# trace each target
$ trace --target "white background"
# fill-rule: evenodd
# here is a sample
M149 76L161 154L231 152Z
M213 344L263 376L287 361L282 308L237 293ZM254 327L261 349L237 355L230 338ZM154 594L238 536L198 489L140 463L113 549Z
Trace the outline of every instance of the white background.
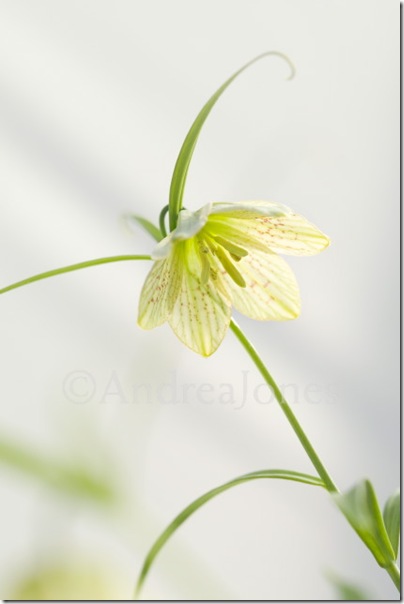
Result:
M255 323L240 316L240 324L252 338L289 400L337 484L344 490L364 476L372 480L382 503L399 484L399 282L399 2L391 0L141 0L99 1L3 0L0 7L0 223L1 285L56 267L102 256L150 252L153 244L142 231L124 229L120 216L131 211L155 221L167 201L171 174L182 140L203 103L227 77L253 56L272 49L287 52L297 67L296 79L286 82L287 68L277 59L262 60L231 85L212 112L200 137L189 175L184 204L193 210L212 200L268 199L284 203L307 217L331 237L333 245L319 257L290 259L302 290L302 317L290 323ZM120 584L113 597L128 598L143 558L155 538L181 509L201 493L245 472L271 467L314 472L280 410L267 399L258 374L230 333L216 355L206 360L185 349L167 326L145 333L136 324L138 298L149 264L127 263L93 268L32 285L1 296L1 434L46 455L84 460L102 474L110 465L123 497L119 511L102 513L74 506L5 468L1 486L1 596L6 598L19 578L33 571L34 560L80 555L105 569ZM144 598L179 599L332 599L336 595L324 575L327 570L366 587L376 597L396 599L396 590L326 496L310 486L264 481L238 487L210 503L184 525L162 553L145 586ZM76 370L90 373L96 388L89 402L74 402L67 377ZM214 396L204 403L193 388L181 395L185 384L212 384ZM248 402L240 408L242 375L248 378ZM164 402L156 388L165 384L177 402ZM151 384L152 403L139 394L140 384ZM223 403L223 389L235 389L233 402Z

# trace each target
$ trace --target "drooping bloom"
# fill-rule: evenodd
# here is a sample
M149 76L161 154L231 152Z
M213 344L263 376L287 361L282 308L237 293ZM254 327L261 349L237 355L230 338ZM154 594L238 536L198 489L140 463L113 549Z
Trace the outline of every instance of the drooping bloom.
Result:
M152 255L155 261L141 292L138 323L145 329L151 329L168 321L178 338L190 348L204 356L210 356L221 344L229 325L233 307L248 317L259 320L287 320L296 318L300 312L300 297L295 277L289 266L278 254L311 255L318 253L329 245L329 238L304 218L282 205L271 202L209 203L195 213L184 209L180 213L177 227L157 245Z

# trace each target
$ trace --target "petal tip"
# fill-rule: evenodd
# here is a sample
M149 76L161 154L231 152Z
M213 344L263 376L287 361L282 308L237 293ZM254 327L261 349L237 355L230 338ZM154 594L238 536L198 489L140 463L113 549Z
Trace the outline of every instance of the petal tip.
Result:
M322 246L320 250L321 251L325 250L326 249L330 246L331 242L331 240L326 234L322 233L321 233L322 235L321 240Z
M145 318L138 316L137 321L137 325L143 330L150 330L151 328L144 324L143 319Z

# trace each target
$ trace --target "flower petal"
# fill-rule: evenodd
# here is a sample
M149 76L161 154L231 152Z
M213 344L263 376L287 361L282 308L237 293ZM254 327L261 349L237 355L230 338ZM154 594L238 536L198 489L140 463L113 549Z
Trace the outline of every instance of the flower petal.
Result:
M222 341L228 328L231 316L231 300L222 293L223 285L218 288L216 282L210 281L203 285L200 279L186 269L184 273L179 293L169 320L170 325L177 336L181 341L194 351L204 356L210 356L218 347ZM222 280L221 275L217 275L217 280Z
M169 233L165 238L161 240L153 250L151 256L153 260L161 260L167 258L171 252L173 247L173 233Z
M237 267L246 284L243 288L237 286L228 275L224 276L228 286L231 290L234 307L243 314L255 320L287 320L296 318L300 313L300 298L298 286L294 275L287 263L277 255L270 252L265 253L255 250L239 261Z
M261 250L267 249L284 254L297 255L312 255L318 253L327 247L330 242L328 237L303 217L294 213L283 205L266 202L243 202L239 211L220 212L211 214L209 221L209 228L230 239L239 243L245 247ZM247 204L251 208L249 212L243 207ZM217 204L217 210L224 204ZM267 215L262 215L265 209ZM260 206L263 210L260 214Z
M210 215L225 215L225 218L246 219L251 219L263 216L282 216L291 212L291 210L282 204L268 201L243 201L234 203L226 202L217 202L213 203Z
M183 241L189 239L198 233L205 225L212 208L212 204L208 203L196 212L193 212L185 209L180 211L178 218L178 226L173 232L173 241Z
M167 319L174 305L178 295L182 278L183 269L180 263L180 256L174 247L172 252L166 259L156 261L147 277L142 289L140 297L139 306L138 324L145 329L152 329L164 323Z
M316 227L300 215L292 213L281 217L268 218L264 217L248 222L247 227L249 235L257 239L262 243L264 242L272 251L292 255L313 255L318 253L327 248L330 243L329 238Z

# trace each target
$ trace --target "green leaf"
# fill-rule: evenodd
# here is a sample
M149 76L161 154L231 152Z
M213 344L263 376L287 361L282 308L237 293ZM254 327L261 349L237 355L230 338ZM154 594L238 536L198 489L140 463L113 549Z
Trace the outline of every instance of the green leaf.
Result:
M269 56L278 56L287 62L291 70L290 80L293 76L295 71L293 65L287 56L279 52L273 51L269 51L258 56L247 63L230 77L213 95L204 106L193 123L183 143L175 165L170 188L169 205L170 231L176 227L178 214L182 207L183 196L186 179L189 167L192 157L201 129L211 110L224 91L234 80L239 75L254 63L263 58Z
M364 600L368 600L372 599L364 589L342 579L330 572L327 572L326 574L329 581L331 582L335 589L337 594L338 600L346 600L353 601Z
M139 224L154 240L158 242L162 240L163 236L159 228L152 223L148 220L142 217L133 214L129 214L124 217L127 220L133 220Z
M283 470L263 470L246 474L209 491L197 499L185 508L169 525L152 546L146 557L139 576L135 593L135 599L137 599L143 584L150 569L157 555L168 540L179 527L195 512L206 503L218 495L231 488L250 481L260 479L279 479L288 480L326 488L324 482L319 478L298 472Z
M386 529L395 554L395 558L397 560L400 534L400 491L398 490L389 498L384 507L383 516Z
M54 460L44 456L40 456L37 452L5 439L0 438L0 463L33 479L44 486L50 487L67 495L92 500L104 504L112 504L116 498L114 490L110 484L93 475L88 469L79 465Z
M346 493L342 494L334 495L335 501L351 525L365 544L372 553L381 567L388 568L395 559L395 553L389 539L384 523L382 515L373 486L368 480L363 480Z
M26 279L22 280L0 289L0 294L3 294L7 292L30 284L34 282L66 273L98 265L124 261L145 260L151 260L150 255L125 255L121 256L117 256L101 258L83 262L52 270L32 276Z

